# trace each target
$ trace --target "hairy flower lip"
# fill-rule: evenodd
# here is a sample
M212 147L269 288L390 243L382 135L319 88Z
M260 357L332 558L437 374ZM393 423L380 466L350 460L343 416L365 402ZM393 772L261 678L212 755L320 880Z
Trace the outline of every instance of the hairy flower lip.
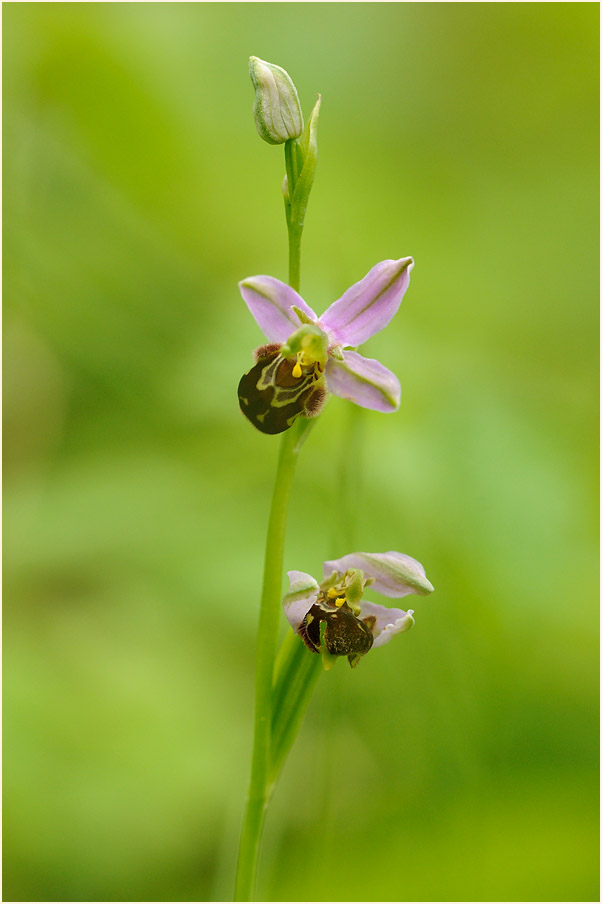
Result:
M376 359L365 358L355 350L363 342L387 326L398 309L409 283L414 262L411 257L396 259L387 259L375 265L363 279L353 285L319 317L294 289L274 277L264 276L249 277L239 283L241 295L258 324L270 342L285 342L301 325L301 320L318 326L328 337L328 361L326 375L329 391L364 407L385 412L395 411L400 406L401 388L397 377Z

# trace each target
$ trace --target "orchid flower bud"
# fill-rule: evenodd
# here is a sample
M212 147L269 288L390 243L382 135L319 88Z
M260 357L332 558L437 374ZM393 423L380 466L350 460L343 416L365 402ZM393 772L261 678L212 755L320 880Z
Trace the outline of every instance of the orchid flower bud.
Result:
M281 144L290 139L298 138L303 133L304 125L301 108L296 88L288 73L280 67L251 55L249 69L255 91L254 116L257 130L261 138L270 144Z

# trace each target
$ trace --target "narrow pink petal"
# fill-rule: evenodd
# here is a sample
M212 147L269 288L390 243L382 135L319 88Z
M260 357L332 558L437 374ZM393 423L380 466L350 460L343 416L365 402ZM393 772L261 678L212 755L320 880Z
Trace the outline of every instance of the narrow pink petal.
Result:
M367 617L374 617L376 621L373 628L374 638L373 649L388 643L394 635L407 631L414 625L413 610L406 611L395 608L390 608L375 604L363 599L360 604L361 612L359 617L363 619Z
M316 321L317 316L296 291L286 284L275 278L268 276L256 276L247 278L239 283L241 294L248 307L259 326L270 341L283 343L300 325L299 318L292 309L293 304L306 314L311 320Z
M336 560L324 561L324 576L328 575L333 571L343 573L349 569L361 569L367 577L371 577L374 581L370 586L376 591L392 598L398 598L411 594L425 595L432 592L434 588L426 577L424 569L420 562L407 555L393 551L383 553L353 553Z
M374 266L362 280L349 288L342 297L333 303L321 317L321 323L328 328L336 341L345 346L356 347L387 326L397 311L410 280L410 272L415 262L411 257L395 260L385 260Z
M319 586L317 582L311 575L298 571L290 571L288 574L290 586L288 593L283 597L283 605L286 617L294 630L298 629L307 613L318 597L319 591Z
M399 408L401 396L401 388L397 377L377 360L366 358L358 353L345 350L343 362L330 357L326 369L327 384L330 392L347 399L362 407L384 412L392 412Z

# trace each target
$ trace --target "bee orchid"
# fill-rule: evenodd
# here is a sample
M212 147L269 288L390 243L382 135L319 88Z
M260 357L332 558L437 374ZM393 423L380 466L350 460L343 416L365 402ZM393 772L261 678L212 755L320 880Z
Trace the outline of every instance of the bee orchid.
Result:
M374 266L362 280L352 286L319 317L296 291L278 279L268 276L249 277L239 284L242 296L269 343L255 351L255 364L241 379L238 390L240 407L243 413L260 431L271 435L287 430L299 415L310 417L319 413L327 391L349 400L362 407L384 412L396 411L400 404L401 390L397 377L377 360L364 357L356 351L357 347L387 326L398 309L409 283L413 260L408 257L397 260L385 260Z
M339 656L346 656L353 669L366 653L389 642L394 635L408 631L414 625L413 610L406 611L375 604L363 599L364 588L371 586L374 590L392 598L399 598L411 594L427 595L435 589L426 577L423 566L413 558L397 552L377 553L355 553L324 563L324 578L320 584L309 574L298 571L288 571L290 587L283 600L284 611L291 626L311 651L321 654L324 667L330 670Z

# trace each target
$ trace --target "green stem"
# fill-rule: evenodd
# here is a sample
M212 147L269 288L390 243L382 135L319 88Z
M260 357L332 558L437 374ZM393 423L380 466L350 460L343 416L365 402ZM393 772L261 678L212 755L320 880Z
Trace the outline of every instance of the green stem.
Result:
M273 718L273 705L272 696L279 623L286 524L293 478L299 451L314 422L300 416L282 436L267 533L262 595L261 599L256 658L254 735L251 776L240 842L235 889L235 901L252 901L254 895L261 839L266 812L277 775L271 757ZM289 246L289 285L297 291L300 287L300 251L302 226L293 223L288 204L287 219ZM285 142L285 160L288 183L289 198L292 198L299 172L299 163L296 140ZM293 723L298 726L292 713L281 721L282 732L277 736L283 747L288 743ZM299 703L304 713L306 706L300 696ZM278 760L280 766L286 751Z
M235 901L251 901L254 891L260 842L265 814L271 791L271 785L269 781L273 670L277 647L286 523L291 489L298 452L298 422L283 434L281 444L267 533L263 585L260 610L256 656L254 744L250 784L240 844L235 893Z
M285 142L285 161L288 184L289 202L287 210L287 221L289 245L289 285L296 291L300 291L300 263L301 241L303 226L293 221L291 201L293 197L299 173L297 149L297 141L293 139Z
M302 228L294 224L289 224L289 283L293 289L298 292L300 289L300 253Z
M290 139L285 144L285 163L288 181L289 197L292 198L298 177L298 164L295 144L296 146L296 139Z
M278 637L286 524L291 490L296 464L301 447L314 421L300 417L282 437L267 534L263 584L260 611L256 659L254 742L250 784L240 842L235 891L235 901L253 901L259 852L264 820L274 783L271 777L270 747L272 718L272 687Z

